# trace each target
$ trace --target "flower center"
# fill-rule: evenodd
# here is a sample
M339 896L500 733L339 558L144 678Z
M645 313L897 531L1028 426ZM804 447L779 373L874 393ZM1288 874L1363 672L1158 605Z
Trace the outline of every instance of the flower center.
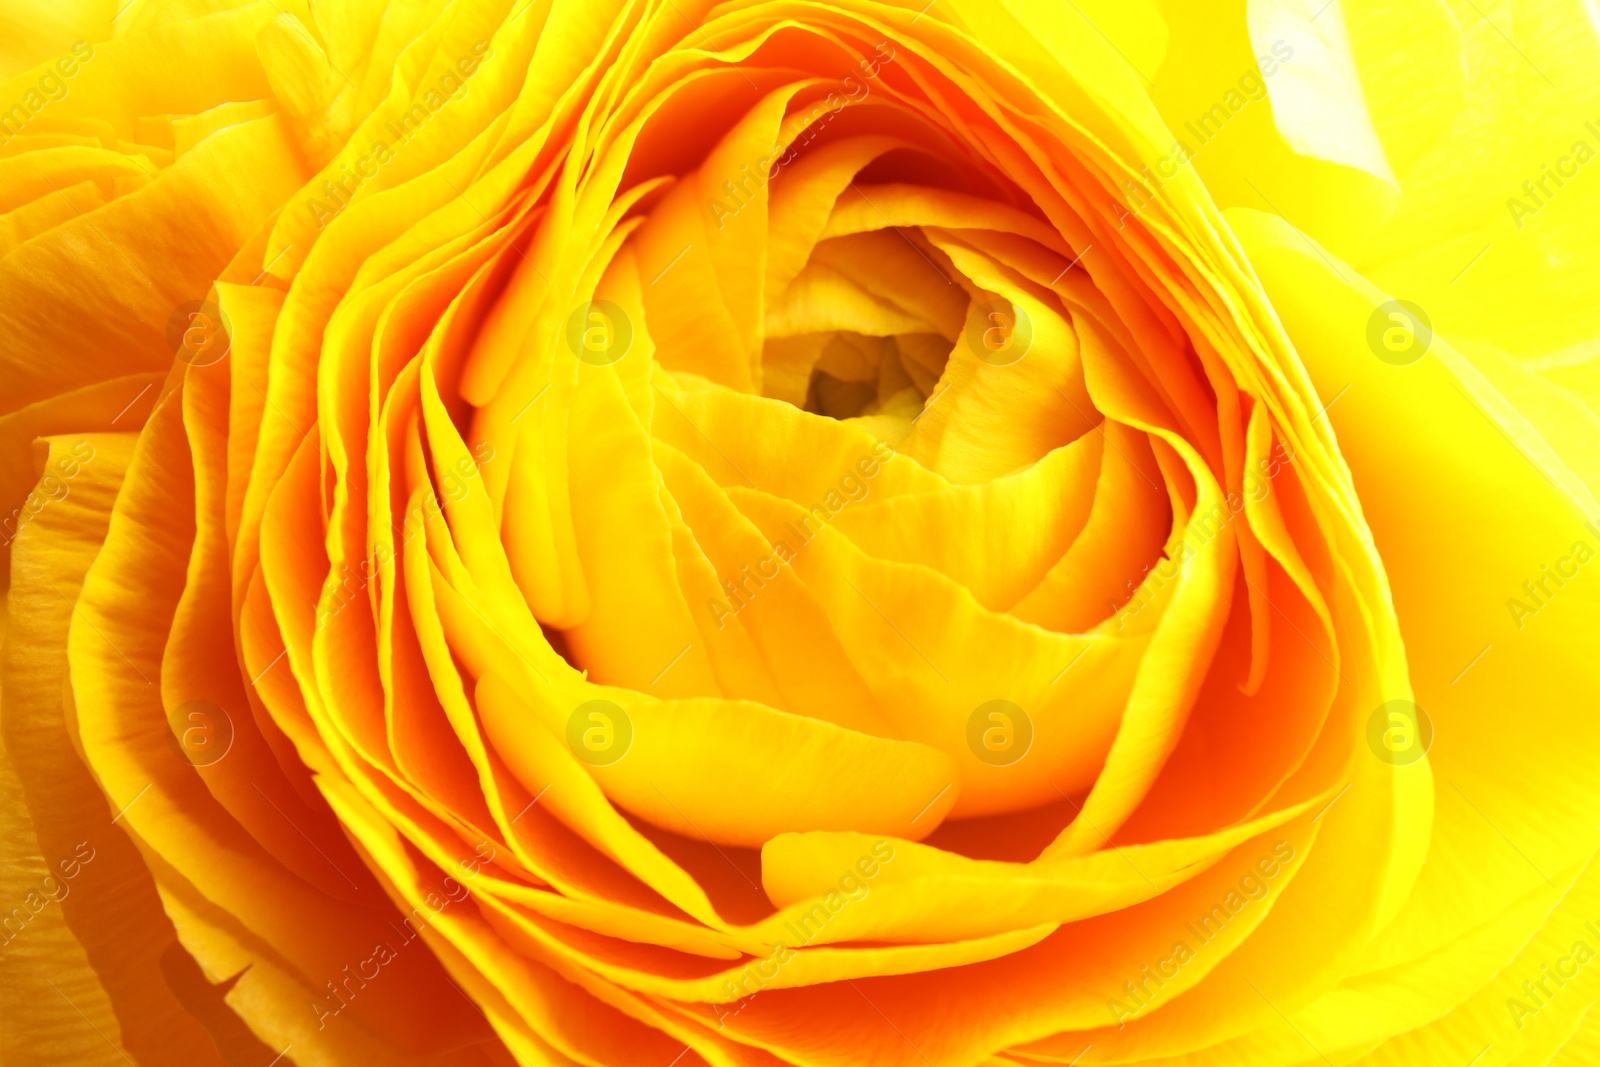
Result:
M789 402L808 411L840 420L881 416L909 420L916 417L933 394L962 331L969 295L949 261L918 227L888 227L823 239L814 248L803 270L769 305L765 320L761 387L764 395Z

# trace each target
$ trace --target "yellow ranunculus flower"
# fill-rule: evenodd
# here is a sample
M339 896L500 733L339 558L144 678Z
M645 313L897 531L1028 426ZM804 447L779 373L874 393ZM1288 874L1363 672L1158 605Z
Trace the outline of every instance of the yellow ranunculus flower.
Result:
M1078 1065L1589 1065L1600 1061L1600 772L1594 709L1600 690L1600 326L1600 81L1593 5L1441 0L633 2L618 0L132 0L124 6L15 0L0 18L0 417L7 609L0 677L0 1061L22 1064L850 1067Z

